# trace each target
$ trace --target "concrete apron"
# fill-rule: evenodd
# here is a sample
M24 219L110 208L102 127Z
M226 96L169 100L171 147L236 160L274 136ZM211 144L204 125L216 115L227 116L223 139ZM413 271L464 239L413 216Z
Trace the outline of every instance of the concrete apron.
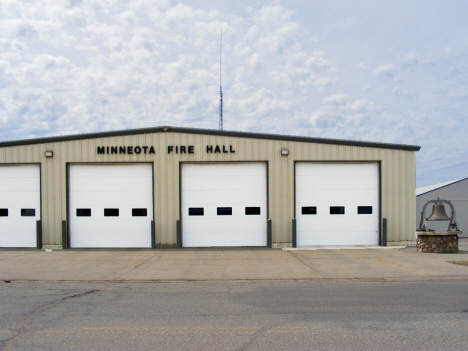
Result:
M138 281L237 280L285 280L318 279L461 279L468 278L468 267L451 263L449 261L468 261L468 240L462 239L460 243L460 254L439 254L417 253L415 247L398 248L358 247L322 248L318 247L298 250L258 249L209 249L153 250L63 250L53 251L31 250L0 250L0 281Z

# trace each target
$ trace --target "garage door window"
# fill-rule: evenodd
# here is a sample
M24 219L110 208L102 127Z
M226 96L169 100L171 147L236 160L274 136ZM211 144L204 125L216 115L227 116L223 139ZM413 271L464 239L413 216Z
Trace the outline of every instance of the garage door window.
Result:
M34 217L35 215L35 209L21 209L21 216L24 217Z
M258 215L262 214L260 212L260 207L246 207L245 210L245 215Z
M372 206L358 206L358 214L372 214Z
M117 208L118 209L112 208L108 208L110 209L104 209L104 216L107 217L118 217L119 215L119 209Z
M344 215L345 213L345 207L343 206L331 206L330 209L330 214L333 215Z
M83 208L81 209L76 209L76 216L79 217L91 217L91 209L87 208Z
M189 216L204 216L204 208L189 208Z
M217 215L232 215L232 207L218 207L217 210Z
M317 213L317 208L314 206L308 206L306 207L302 207L302 215L316 215Z
M132 216L135 217L146 217L147 215L147 208L133 208L132 211Z
M0 209L0 217L8 217L8 209Z

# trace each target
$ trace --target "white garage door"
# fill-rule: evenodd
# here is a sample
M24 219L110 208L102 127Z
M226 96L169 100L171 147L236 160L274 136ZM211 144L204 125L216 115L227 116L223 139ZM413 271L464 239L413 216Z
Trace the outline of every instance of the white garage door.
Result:
M322 245L377 245L379 241L379 185L378 164L372 163L296 163L296 234L297 246Z
M71 165L69 171L69 186L70 248L151 248L151 221L153 217L153 187L152 164L132 164L130 165Z
M36 247L37 243L36 234L36 221L41 219L40 208L40 169L39 165L24 165L16 166L0 166L0 247Z
M267 246L267 204L266 163L236 163L234 164L183 164L182 169L182 209L183 247L232 246Z

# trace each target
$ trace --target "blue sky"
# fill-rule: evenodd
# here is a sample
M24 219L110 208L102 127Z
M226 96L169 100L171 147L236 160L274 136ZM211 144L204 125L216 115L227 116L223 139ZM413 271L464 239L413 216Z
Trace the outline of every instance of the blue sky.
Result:
M423 148L417 154L417 187L468 176L468 36L468 1L336 1L222 1L86 0L82 1L50 0L32 1L0 0L0 141L164 125L218 129L220 29L223 29L223 56L224 130L285 134L419 145Z

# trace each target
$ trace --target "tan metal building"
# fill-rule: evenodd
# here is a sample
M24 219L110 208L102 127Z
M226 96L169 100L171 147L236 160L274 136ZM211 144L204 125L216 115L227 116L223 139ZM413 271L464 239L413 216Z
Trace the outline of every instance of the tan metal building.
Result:
M13 141L0 143L0 247L76 248L83 247L137 247L142 248L224 246L258 246L275 247L321 245L397 245L414 243L415 225L415 154L419 146L236 132L168 127L151 128Z

